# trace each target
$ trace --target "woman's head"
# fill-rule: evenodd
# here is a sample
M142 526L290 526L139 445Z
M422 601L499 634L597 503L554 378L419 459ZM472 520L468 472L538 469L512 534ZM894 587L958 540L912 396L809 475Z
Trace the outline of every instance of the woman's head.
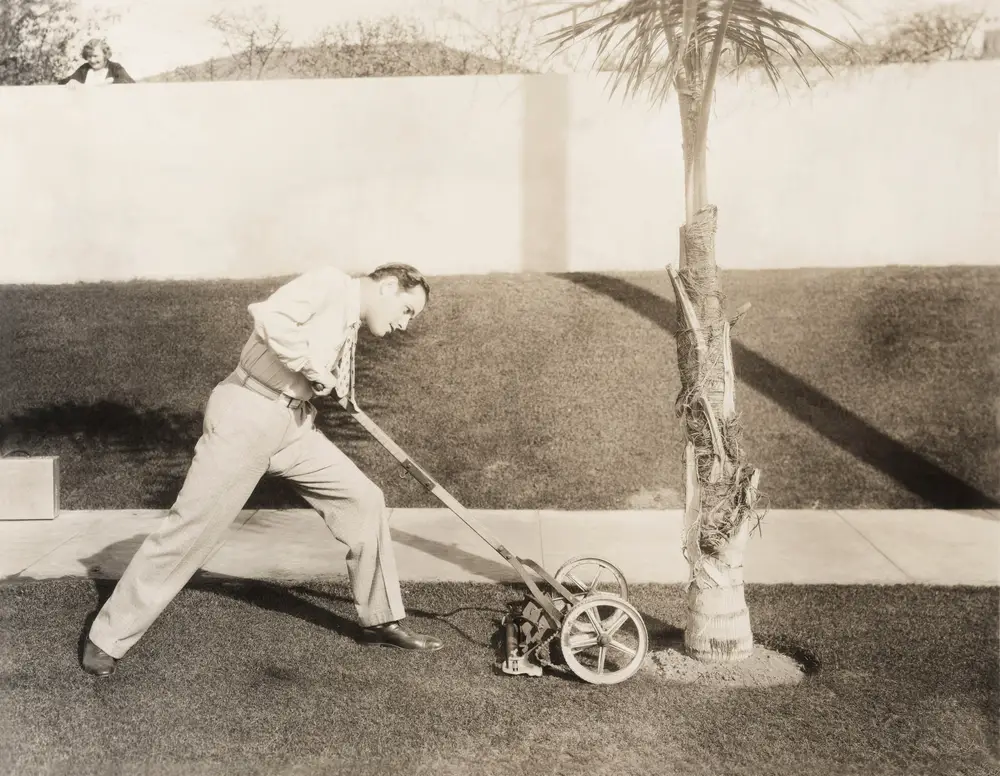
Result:
M82 57L95 69L103 69L112 56L112 52L110 47L107 42L102 39L95 38L88 41L84 46L82 52Z

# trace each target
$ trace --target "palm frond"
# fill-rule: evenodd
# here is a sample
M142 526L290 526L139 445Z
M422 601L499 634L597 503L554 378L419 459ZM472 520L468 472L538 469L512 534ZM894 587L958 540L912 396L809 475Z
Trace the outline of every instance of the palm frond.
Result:
M579 44L596 43L598 56L616 62L612 83L612 91L623 87L632 95L643 89L664 100L674 86L678 69L685 61L708 65L702 54L711 51L720 38L738 65L749 62L759 65L776 88L783 77L782 62L787 62L808 83L802 64L809 58L830 71L826 63L804 37L810 33L848 48L847 44L800 17L776 9L759 0L588 0L567 4L558 10L543 14L542 19L556 19L575 12L575 21L557 28L542 40L559 52ZM812 9L824 3L844 8L843 0L785 0L803 8ZM728 19L723 24L723 12L728 9Z

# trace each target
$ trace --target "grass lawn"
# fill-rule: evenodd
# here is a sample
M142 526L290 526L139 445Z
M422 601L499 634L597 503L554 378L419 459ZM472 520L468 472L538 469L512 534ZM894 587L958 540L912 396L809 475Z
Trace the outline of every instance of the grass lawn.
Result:
M621 508L680 504L683 440L672 410L678 384L675 347L676 314L667 272L449 277L436 279L430 305L405 336L392 342L361 338L358 401L395 440L464 504L476 508ZM1000 268L953 268L724 272L722 279L731 310L748 300L754 307L735 332L736 399L745 425L744 443L752 463L762 469L761 489L771 508L990 507L1000 502L1000 460L996 428ZM281 280L236 282L148 282L0 288L4 387L0 400L0 446L61 456L63 508L166 508L176 495L200 432L201 414L210 389L231 370L250 328L246 305L269 294ZM328 406L323 426L384 490L392 507L439 505L335 406ZM265 481L251 499L250 506L302 506L281 484Z
M82 628L111 583L84 579L18 582L0 587L0 771L25 776L36 774L386 774L704 774L934 776L996 774L998 770L998 597L996 588L752 586L747 595L757 640L807 658L809 673L798 687L739 689L673 684L645 669L623 684L602 688L553 672L539 679L495 674L494 620L521 594L503 585L411 584L403 590L413 624L446 640L445 649L428 657L360 646L353 640L354 616L346 585L330 582L293 586L235 580L200 580L180 594L110 679L97 680L78 669L77 650ZM632 598L645 618L655 650L675 638L683 616L683 595L677 586L638 586Z

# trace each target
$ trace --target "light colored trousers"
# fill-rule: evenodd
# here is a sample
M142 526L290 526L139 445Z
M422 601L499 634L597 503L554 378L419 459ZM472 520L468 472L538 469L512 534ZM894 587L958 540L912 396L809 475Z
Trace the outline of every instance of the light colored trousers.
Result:
M314 426L316 410L308 403L293 409L241 386L234 374L213 389L205 409L203 432L181 491L161 526L146 538L93 623L89 638L112 657L121 658L141 637L213 552L265 473L283 476L320 513L335 538L347 546L347 569L360 624L366 626L405 618L383 492L340 450Z

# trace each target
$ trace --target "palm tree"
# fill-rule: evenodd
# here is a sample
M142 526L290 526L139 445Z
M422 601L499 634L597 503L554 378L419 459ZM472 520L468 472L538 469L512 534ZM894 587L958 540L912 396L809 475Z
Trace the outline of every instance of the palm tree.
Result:
M704 662L735 662L749 657L754 643L743 585L743 556L751 525L761 521L757 508L760 472L750 464L740 444L741 426L736 410L730 330L749 306L740 309L731 321L724 314L715 256L717 208L709 202L707 187L707 135L713 91L724 55L728 67L752 66L764 72L776 88L790 65L809 83L802 65L810 56L829 72L821 56L809 46L802 34L811 31L839 45L847 45L801 19L754 0L607 0L599 2L573 2L544 18L572 14L572 20L543 39L560 51L578 42L598 42L598 56L611 57L616 65L611 78L612 92L623 86L632 95L644 90L663 102L676 91L681 119L685 181L685 223L680 227L679 270L667 267L678 304L678 334L676 343L681 389L675 405L686 435L684 553L690 567L684 644L689 655Z

